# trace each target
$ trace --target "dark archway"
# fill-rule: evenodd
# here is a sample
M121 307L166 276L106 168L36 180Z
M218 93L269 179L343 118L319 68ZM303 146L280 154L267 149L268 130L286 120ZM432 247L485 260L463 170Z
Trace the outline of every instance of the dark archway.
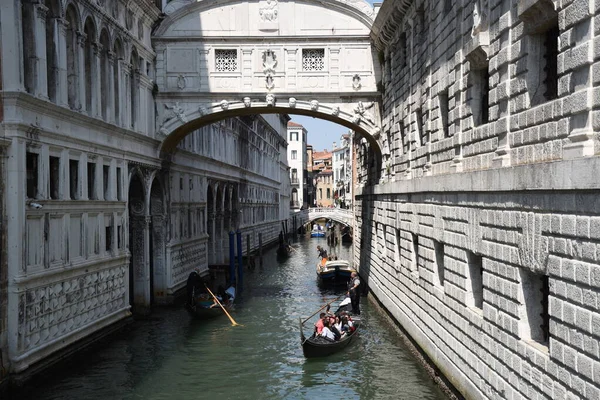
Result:
M165 293L164 290L167 286L165 271L165 255L166 233L166 228L164 192L159 179L155 176L150 193L150 218L151 222L150 233L150 260L149 264L150 268L149 272L150 282L150 303L153 304L156 297L164 297Z
M143 182L140 176L135 172L131 178L129 189L128 203L129 219L129 245L130 257L129 280L129 298L131 306L139 305L143 305L145 301L144 289L143 285L145 273L145 228L146 224L145 217L146 212L145 208L145 192Z
M209 239L208 260L209 264L215 264L215 249L216 245L215 230L215 211L214 196L214 192L210 184L209 184L207 188L207 224L206 231L209 235Z

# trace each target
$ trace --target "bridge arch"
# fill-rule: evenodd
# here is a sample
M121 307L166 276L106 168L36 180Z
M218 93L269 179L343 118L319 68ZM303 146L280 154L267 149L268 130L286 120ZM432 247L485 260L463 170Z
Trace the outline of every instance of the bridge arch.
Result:
M380 167L382 150L381 125L381 96L377 83L381 78L379 62L371 43L370 33L375 15L372 7L365 0L330 0L326 2L310 0L262 0L258 1L236 0L173 0L164 8L166 16L153 33L153 43L157 52L155 98L157 114L156 127L161 144L159 149L160 157L168 159L183 138L198 128L228 118L259 114L299 114L327 120L347 127L366 140Z

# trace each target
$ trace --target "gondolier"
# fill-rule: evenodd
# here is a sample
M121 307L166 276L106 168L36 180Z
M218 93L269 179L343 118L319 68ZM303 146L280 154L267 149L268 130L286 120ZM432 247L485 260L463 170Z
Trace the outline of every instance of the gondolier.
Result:
M352 272L351 277L348 283L348 295L350 296L352 307L352 313L356 315L360 315L360 310L359 306L360 298L360 293L359 288L360 284L360 280L356 272Z

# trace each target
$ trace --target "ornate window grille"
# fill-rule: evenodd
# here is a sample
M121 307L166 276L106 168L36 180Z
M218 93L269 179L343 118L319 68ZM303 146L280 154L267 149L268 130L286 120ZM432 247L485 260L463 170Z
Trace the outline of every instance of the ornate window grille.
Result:
M237 50L215 50L215 63L217 72L233 72L237 71L238 61Z
M325 68L325 61L324 63L325 55L325 49L302 49L302 63L304 71L323 71Z

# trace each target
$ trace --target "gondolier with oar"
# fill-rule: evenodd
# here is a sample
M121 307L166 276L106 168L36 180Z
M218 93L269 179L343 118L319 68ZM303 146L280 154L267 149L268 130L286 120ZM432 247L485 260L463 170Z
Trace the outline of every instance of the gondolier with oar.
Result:
M356 315L360 315L360 310L359 306L360 298L360 290L359 292L360 280L358 275L356 272L352 272L351 277L348 283L348 293L346 293L350 296L352 307L352 313Z

